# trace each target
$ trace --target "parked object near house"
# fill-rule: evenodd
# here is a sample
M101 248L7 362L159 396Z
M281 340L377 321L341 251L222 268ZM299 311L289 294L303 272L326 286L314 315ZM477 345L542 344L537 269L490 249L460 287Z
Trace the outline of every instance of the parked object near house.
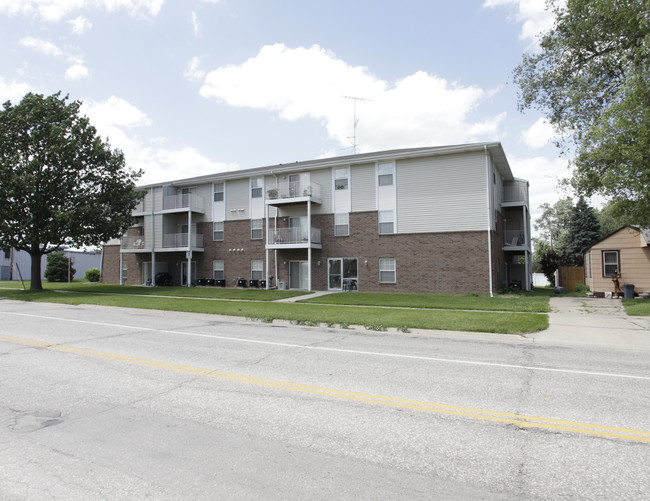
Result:
M594 293L615 292L617 279L621 293L623 292L626 284L633 284L636 292L650 291L650 230L643 230L629 226L625 226L598 242L586 250L584 255L585 271L585 282Z
M243 285L312 290L466 292L490 293L515 283L529 291L532 283L528 182L514 177L500 143L481 143L464 145L394 150L291 163L192 178L139 187L147 194L134 212L137 222L122 238L105 245L103 281L127 284L147 284L158 272L169 272L175 285L206 284L212 278L215 285L234 287Z

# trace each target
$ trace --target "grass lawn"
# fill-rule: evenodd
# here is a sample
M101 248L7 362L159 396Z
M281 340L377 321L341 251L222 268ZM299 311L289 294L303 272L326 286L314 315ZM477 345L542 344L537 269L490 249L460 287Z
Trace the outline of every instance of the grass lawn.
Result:
M426 293L391 293L355 292L353 293L337 293L311 299L307 298L299 301L303 303L310 303L348 305L381 306L412 308L495 311L510 312L533 312L542 313L550 311L548 295L544 294L535 295L531 294L522 294L502 296L477 295L473 294L463 295L450 295Z
M499 303L499 311L463 311L471 308L431 310L421 306L412 309L363 306L270 302L274 299L304 294L304 292L200 288L160 287L132 287L82 283L64 284L44 283L44 291L25 291L19 288L3 289L5 282L0 282L0 297L17 300L52 302L67 304L87 304L228 315L258 319L269 322L278 319L288 320L303 325L319 325L346 327L350 325L362 325L368 329L381 331L391 327L407 332L411 329L430 329L518 334L542 330L548 327L548 315L511 310L503 314L503 304ZM501 299L517 301L518 297ZM350 297L357 294L343 294ZM467 300L477 299L467 296ZM165 295L154 295L161 292ZM226 301L217 299L231 299Z
M623 304L625 308L627 314L633 316L650 316L650 300L644 299L622 299Z

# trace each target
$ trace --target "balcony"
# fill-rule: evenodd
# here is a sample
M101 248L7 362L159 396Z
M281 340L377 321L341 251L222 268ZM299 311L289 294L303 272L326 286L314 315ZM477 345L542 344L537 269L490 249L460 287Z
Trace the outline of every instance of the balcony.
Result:
M299 181L293 181L291 182L278 182L276 186L271 188L267 189L267 203L273 205L280 203L292 203L310 200L316 203L321 203L321 187L318 183Z
M301 248L306 248L309 246L308 231L307 227L295 227L289 228L270 229L268 235L267 248L272 249ZM321 243L321 230L318 228L311 228L311 244L312 248L322 248Z
M193 212L204 213L205 211L204 207L205 207L204 199L196 194L190 193L182 193L184 194L170 195L165 195L163 198L163 210L165 211L184 210L189 209Z
M524 230L506 230L504 233L504 249L509 250L522 249L527 248L527 244Z
M133 213L136 214L143 214L145 210L145 203L143 198L142 200L140 200L133 210Z
M145 241L144 236L129 236L125 237L122 237L121 244L122 250L133 250L131 251L144 250L145 248Z
M528 182L515 180L504 184L503 204L512 206L521 205L528 205Z
M188 233L174 233L172 234L163 234L163 249L176 249L181 248L188 249ZM203 234L191 234L191 248L203 248Z

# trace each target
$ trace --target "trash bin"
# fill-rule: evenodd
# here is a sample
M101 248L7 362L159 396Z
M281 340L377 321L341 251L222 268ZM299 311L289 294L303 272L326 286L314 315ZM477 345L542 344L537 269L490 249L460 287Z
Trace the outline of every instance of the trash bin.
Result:
M624 298L634 298L634 284L624 284Z

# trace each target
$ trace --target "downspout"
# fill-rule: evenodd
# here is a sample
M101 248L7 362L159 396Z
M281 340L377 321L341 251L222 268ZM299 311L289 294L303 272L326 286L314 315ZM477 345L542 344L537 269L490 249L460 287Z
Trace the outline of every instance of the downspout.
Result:
M491 201L490 178L490 160L486 144L484 148L486 160L486 182L487 204L488 211L487 212L488 227L487 229L488 245L489 287L490 297L493 297L493 284L492 261L491 216L491 206L490 199Z
M152 264L151 279L152 285L156 285L155 281L156 273L156 264L155 243L156 239L155 228L155 197L154 190L153 186L150 190L151 216L151 242ZM146 233L145 238L146 240Z

